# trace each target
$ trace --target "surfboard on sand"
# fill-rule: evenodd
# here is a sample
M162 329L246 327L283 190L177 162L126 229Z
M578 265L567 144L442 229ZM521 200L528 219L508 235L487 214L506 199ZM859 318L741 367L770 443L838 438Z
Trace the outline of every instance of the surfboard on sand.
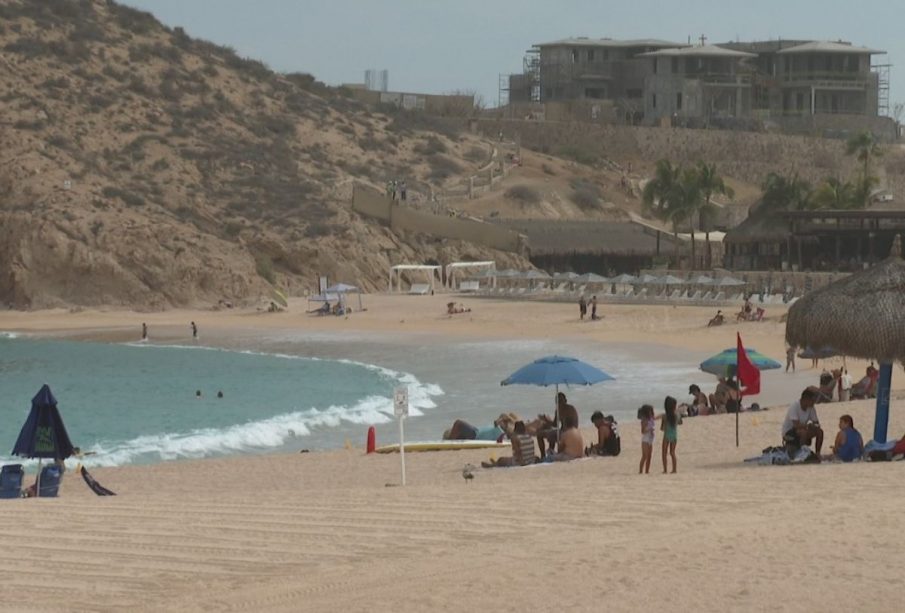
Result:
M442 451L447 450L457 450L497 448L502 449L512 448L510 443L496 443L495 441L473 440L442 440L436 441L406 442L404 446L406 452ZM377 453L399 453L399 443L382 446L375 449Z

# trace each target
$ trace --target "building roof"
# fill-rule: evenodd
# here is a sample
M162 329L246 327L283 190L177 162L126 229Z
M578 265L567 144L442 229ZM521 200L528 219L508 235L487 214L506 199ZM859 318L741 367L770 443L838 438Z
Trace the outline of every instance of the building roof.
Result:
M702 45L690 47L667 48L641 54L638 57L711 57L734 58L752 58L757 57L756 54L749 53L725 48L714 45Z
M682 47L683 45L679 43L657 39L647 39L619 40L608 38L572 37L535 45L535 47L570 46L585 46L619 48L654 47L664 48L673 47Z
M781 54L827 53L865 54L885 54L885 51L872 49L853 45L849 43L826 41L814 41L782 49L776 53Z
M548 220L510 220L500 220L501 224L528 236L531 251L533 255L578 253L595 254L607 254L625 256L651 256L657 253L657 240L655 231L632 222L573 220L554 221ZM672 248L673 238L669 232L663 232L661 236L661 253Z

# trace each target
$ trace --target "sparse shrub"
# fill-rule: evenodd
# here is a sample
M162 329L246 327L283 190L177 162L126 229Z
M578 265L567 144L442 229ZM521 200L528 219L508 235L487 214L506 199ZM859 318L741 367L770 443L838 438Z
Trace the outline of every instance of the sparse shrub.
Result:
M169 169L170 165L168 161L164 158L160 158L154 162L151 166L151 170L156 172L160 172Z
M158 23L151 13L142 11L108 0L107 4L110 11L114 16L118 24L123 28L135 34L146 34Z
M153 93L151 90L141 77L137 75L133 75L129 80L128 89L137 94L144 96L149 96Z
M574 145L569 145L558 148L558 155L561 157L573 160L578 163L591 166L597 163L599 159L595 153Z
M316 222L310 224L305 228L304 235L307 238L315 238L333 235L337 228L335 225L326 223Z
M541 202L541 194L534 188L524 185L516 185L509 188L504 194L505 197L509 199L515 200L524 205L533 205Z
M433 135L428 137L422 142L414 146L414 151L419 154L428 156L438 154L447 153L448 149L442 140Z
M33 121L23 120L18 120L13 124L14 128L26 130L30 130L37 131L43 129L45 125L44 121L38 120Z
M546 174L553 176L557 175L556 174L555 170L547 164L545 163L543 164L542 165L542 171Z
M47 140L48 144L49 144L60 149L67 149L69 145L69 140L64 136L59 134L55 134L50 136Z
M136 207L145 205L144 199L138 195L112 186L108 186L102 189L102 195L108 198L117 198L119 199L128 206Z
M488 154L483 148L476 146L471 146L462 156L467 160L473 163L478 164L484 162L488 158Z
M600 208L601 204L601 193L599 187L595 184L579 179L575 179L570 184L573 190L571 196L571 200L583 210L596 210Z
M457 162L443 155L431 155L427 159L431 169L429 177L435 180L442 180L461 172L462 168Z

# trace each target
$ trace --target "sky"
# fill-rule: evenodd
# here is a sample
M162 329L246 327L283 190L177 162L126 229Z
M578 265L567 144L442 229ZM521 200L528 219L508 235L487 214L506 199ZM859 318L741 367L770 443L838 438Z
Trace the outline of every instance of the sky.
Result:
M497 105L499 75L521 71L523 53L534 44L574 36L622 38L659 38L679 42L706 36L708 41L790 39L846 40L858 45L887 51L887 55L874 56L874 63L891 63L890 104L905 100L905 14L900 0L862 0L858 2L831 0L687 0L668 2L651 0L408 0L122 0L126 4L149 11L168 26L182 26L190 35L233 47L241 55L257 59L282 72L306 72L331 85L363 82L365 68L388 69L390 90L430 93L475 91L489 107Z

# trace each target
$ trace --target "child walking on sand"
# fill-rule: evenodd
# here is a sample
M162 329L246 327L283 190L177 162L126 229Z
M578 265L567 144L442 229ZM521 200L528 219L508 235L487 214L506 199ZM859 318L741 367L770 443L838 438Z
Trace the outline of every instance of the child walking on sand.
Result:
M639 466L639 474L645 473L649 473L652 455L652 451L655 435L655 426L654 411L652 405L643 405L639 410L638 416L641 422L642 442L642 457Z
M664 406L665 414L662 419L661 424L661 431L663 431L662 454L663 473L667 474L667 452L670 456L672 461L672 474L677 472L676 448L677 442L677 429L681 421L677 414L677 402L675 398L667 396L664 401Z

